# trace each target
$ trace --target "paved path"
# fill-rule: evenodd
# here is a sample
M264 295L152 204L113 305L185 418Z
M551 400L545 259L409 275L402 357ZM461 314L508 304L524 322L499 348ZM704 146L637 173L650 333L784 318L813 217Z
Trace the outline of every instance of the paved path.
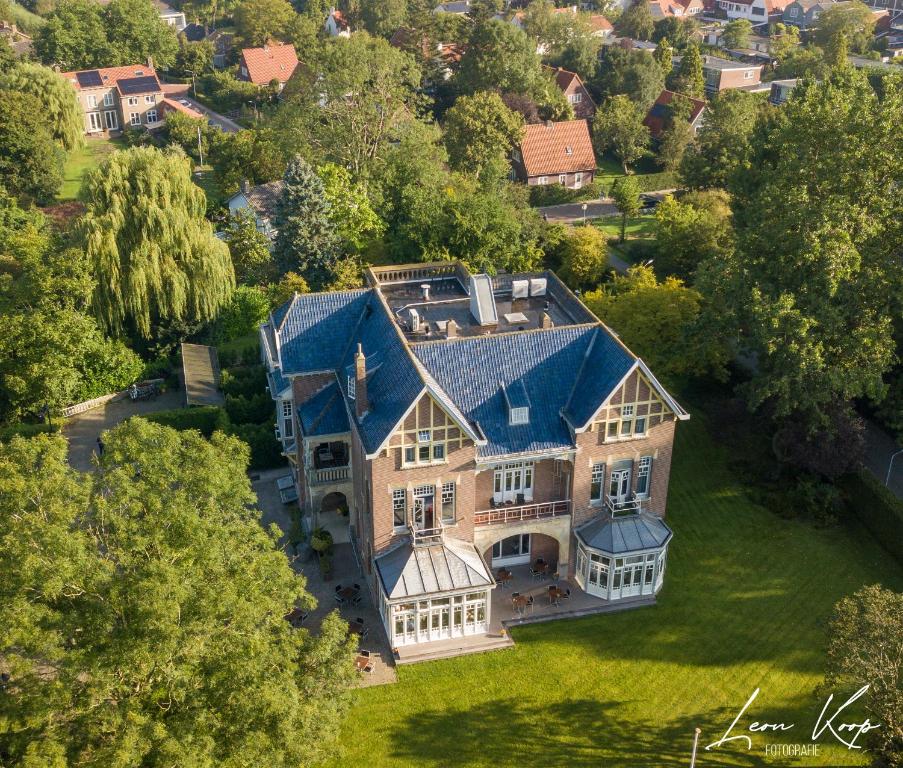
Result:
M547 221L554 223L578 223L583 221L584 215L582 207L584 203L588 206L584 217L588 220L608 217L618 215L618 210L612 198L601 198L595 200L540 207L535 208ZM663 189L644 193L661 200L668 194L674 193L675 189Z
M189 102L189 106L207 117L213 124L219 127L225 132L230 133L234 133L242 130L242 126L230 119L208 108L188 95L190 88L190 84L168 83L164 83L163 89L166 96L177 100L184 99Z
M866 420L865 447L865 465L883 485L887 479L891 457L895 452L900 451L903 447L895 443L893 439L879 427L870 421ZM894 459L888 487L897 497L903 499L903 453Z

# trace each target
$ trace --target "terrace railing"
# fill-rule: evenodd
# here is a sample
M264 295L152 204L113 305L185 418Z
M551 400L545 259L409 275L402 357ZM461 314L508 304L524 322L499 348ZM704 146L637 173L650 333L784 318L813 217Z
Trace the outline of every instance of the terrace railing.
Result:
M635 498L621 501L612 498L606 495L605 500L605 504L613 518L616 517L628 516L638 514L642 511L643 500Z
M350 466L336 467L318 469L312 469L308 471L308 476L312 485L317 485L329 483L344 482L350 478Z
M541 519L570 514L570 500L559 500L555 501L513 506L503 506L487 510L475 512L474 519L474 525L483 525L502 524L526 520Z

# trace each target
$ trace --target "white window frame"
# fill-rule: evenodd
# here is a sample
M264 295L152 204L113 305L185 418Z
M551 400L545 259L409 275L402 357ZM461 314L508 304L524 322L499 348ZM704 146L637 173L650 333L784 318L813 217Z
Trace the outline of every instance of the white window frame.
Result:
M443 464L447 463L448 446L446 439L434 439L434 432L431 428L417 431L416 443L404 445L402 451L402 465L406 467Z
M590 499L590 504L602 504L604 499L605 462L601 462L592 464L591 472Z
M754 77L754 73L752 70L748 70L744 72L744 79L751 79Z
M539 176L537 179L537 185L544 185L548 184L548 177L546 176Z
M88 94L86 97L88 107L93 109L97 107L97 98L96 94Z
M144 100L146 104L156 104L156 96L153 94L149 94L145 95Z
M104 95L103 102L104 106L113 106L114 104L113 96L112 92L108 92Z
M100 112L89 112L88 115L89 126L88 131L90 133L103 131L103 122Z
M456 521L455 482L444 482L441 487L440 518L443 525L453 525ZM445 514L450 506L450 515Z
M108 110L104 112L104 122L107 130L118 130L118 113L114 110Z
M509 425L520 425L529 423L529 407L515 407L510 409L509 416Z
M396 532L406 530L408 516L407 493L406 488L397 488L392 490L391 499L392 497L393 528ZM399 511L401 514L401 523L398 522L397 518Z
M354 375L347 375L347 390L348 398L355 401L356 395L356 379Z
M514 462L495 467L493 481L493 498L496 503L502 503L507 501L516 502L517 494L523 494L525 503L531 503L533 499L535 467L533 462ZM510 478L511 489L506 487L506 481Z
M559 174L558 177L558 183L562 185L566 185L567 179L567 174Z
M289 400L281 400L282 433L283 438L293 438L293 413L292 402Z
M151 109L146 112L146 121L148 124L157 122L158 114L156 109Z
M641 457L637 466L636 479L636 489L635 494L637 498L644 499L648 499L651 491L651 471L653 463L653 457L651 455Z
M578 104L582 102L582 93L576 92L569 95L569 100L571 104Z
M130 112L130 125L134 127L136 126L140 126L141 122L141 118L140 113L136 112Z
M129 96L131 97L128 97L128 102L127 102L129 106L137 106L139 102L139 101L138 97L133 96Z

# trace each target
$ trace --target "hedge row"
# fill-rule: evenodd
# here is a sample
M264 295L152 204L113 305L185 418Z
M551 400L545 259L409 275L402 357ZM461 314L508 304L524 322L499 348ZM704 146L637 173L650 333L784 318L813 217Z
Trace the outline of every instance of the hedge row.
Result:
M21 423L0 427L0 442L9 442L13 437L18 436L29 438L39 434L59 432L62 422L60 419L54 419L52 426L45 423Z
M903 565L903 503L868 471L863 470L858 473L849 475L842 479L839 484L845 496L846 503L875 538Z
M217 406L199 406L195 407L160 411L149 414L145 417L153 422L180 430L186 430L193 429L199 431L204 437L208 438L216 431L228 431L230 424L226 411L222 408Z

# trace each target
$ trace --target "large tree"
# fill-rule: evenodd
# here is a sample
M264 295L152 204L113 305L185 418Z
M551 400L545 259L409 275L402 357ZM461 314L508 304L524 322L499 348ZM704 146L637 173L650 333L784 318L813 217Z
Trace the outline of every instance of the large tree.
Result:
M276 272L270 249L272 245L268 237L258 230L255 216L248 211L240 211L230 217L225 228L225 241L229 248L237 283L248 285L257 285L269 283L275 276Z
M658 253L656 260L657 270L666 274L674 274L684 279L692 277L698 264L702 261L724 257L734 245L728 194L721 189L697 192L689 192L678 201L671 195L666 196L656 212L656 242Z
M105 450L95 473L79 474L67 466L65 440L59 437L16 438L0 448L0 648L9 681L0 702L4 726L0 746L10 764L39 766L218 765L312 766L327 757L344 707L344 692L353 680L353 642L336 611L327 616L318 635L292 628L282 617L296 605L311 608L314 602L278 545L277 533L261 526L247 474L249 448L236 438L216 432L209 442L193 431L180 432L135 418L104 434Z
M647 154L650 137L649 129L644 125L645 110L625 95L618 95L607 99L599 108L593 122L593 141L597 152L601 154L610 151L617 157L626 174L631 166Z
M697 44L693 42L684 49L679 67L673 76L671 85L672 89L685 95L698 98L703 98L705 90L705 82L702 58Z
M35 95L18 91L0 89L0 168L0 184L20 200L31 201L46 205L53 201L62 181L63 152L54 140L51 129L43 115L44 105Z
M499 166L505 162L511 149L519 143L523 134L523 118L507 107L497 93L481 91L471 96L464 95L458 98L454 105L446 114L444 137L450 160L456 169L478 175L485 166Z
M293 271L299 272L314 289L322 289L328 281L332 267L338 256L338 240L332 216L332 206L326 196L323 182L312 167L298 155L289 164L284 177L284 187L276 206L274 225L277 232L274 249L277 265L282 273Z
M398 29L404 25L407 17L407 0L362 0L361 6L361 17L366 28L371 34L388 38Z
M535 43L521 30L509 23L499 20L490 20L475 25L468 40L455 81L460 93L470 94L485 90L531 94L535 92L541 71Z
M75 90L69 82L49 68L34 64L20 63L0 78L0 87L32 94L40 100L53 137L63 149L70 150L82 145L84 134L84 120L82 110L78 102Z
M729 49L740 49L748 47L753 24L748 20L740 18L733 20L724 26L719 40L721 47Z
M732 175L749 167L752 133L760 113L768 109L767 103L752 94L733 89L722 92L707 105L704 121L698 132L694 143L689 147L682 160L680 173L683 183L692 188L699 189L718 187L725 188Z
M580 226L569 230L562 247L562 274L572 287L581 288L595 287L601 283L607 266L607 247L606 238L601 230L593 226Z
M693 108L692 101L680 94L675 94L667 109L668 114L658 142L657 161L667 171L675 171L680 166L683 157L694 136L690 121Z
M625 175L616 179L610 193L621 216L620 242L624 242L626 235L626 225L629 218L637 216L640 210L639 196L640 192L638 183L634 175Z
M868 6L858 0L852 2L839 4L826 8L820 15L813 34L814 42L826 51L837 46L840 39L845 39L849 48L858 53L865 53L870 46L877 17Z
M654 29L654 22L648 0L634 0L615 22L615 29L619 35L637 40L647 41L652 37Z
M647 52L636 50L626 50L619 46L604 46L600 54L598 74L592 85L604 96L627 95L642 108L648 109L660 94L665 85L665 75L657 60Z
M227 246L215 236L206 216L206 199L203 191L191 179L190 164L180 151L140 147L114 153L89 175L85 187L87 209L81 225L86 250L98 281L93 300L94 309L105 328L115 334L133 334L150 339L155 325L169 321L202 322L213 318L229 296L234 285L234 274Z
M281 38L295 16L294 10L288 0L241 0L235 11L234 16L236 31L244 47L255 47L262 46L270 40Z
M103 16L103 7L93 0L61 0L36 35L34 43L35 52L45 65L57 65L66 70L74 70L113 65L122 62L104 61L106 55L107 37Z
M106 55L113 58L103 64L107 66L114 62L119 65L139 63L152 60L155 66L165 68L173 64L178 50L178 43L174 28L162 20L157 9L150 0L112 0L104 9L104 23L107 33L109 48Z
M21 211L7 195L0 193L0 242L3 246L0 261L0 422L47 410L54 415L65 405L123 389L140 375L143 365L140 359L120 342L109 341L102 335L89 307L93 281L84 252L74 248L67 248L38 211Z
M324 198L330 205L330 218L334 225L339 244L345 251L357 253L363 250L383 233L385 225L374 210L367 195L367 191L363 183L354 181L349 170L331 163L327 163L316 170L322 182Z
M903 260L901 254L903 165L898 160L903 133L903 88L898 80L889 80L880 100L864 74L850 69L836 72L822 83L802 82L791 100L768 119L760 119L750 142L753 148L742 171L729 177L737 242L734 259L719 259L712 265L715 305L728 310L718 320L727 327L733 323L742 349L756 356L757 365L747 391L752 406L770 402L778 418L792 418L817 428L825 424L834 405L865 396L880 398L884 391L882 377L894 362L893 320L903 315Z

